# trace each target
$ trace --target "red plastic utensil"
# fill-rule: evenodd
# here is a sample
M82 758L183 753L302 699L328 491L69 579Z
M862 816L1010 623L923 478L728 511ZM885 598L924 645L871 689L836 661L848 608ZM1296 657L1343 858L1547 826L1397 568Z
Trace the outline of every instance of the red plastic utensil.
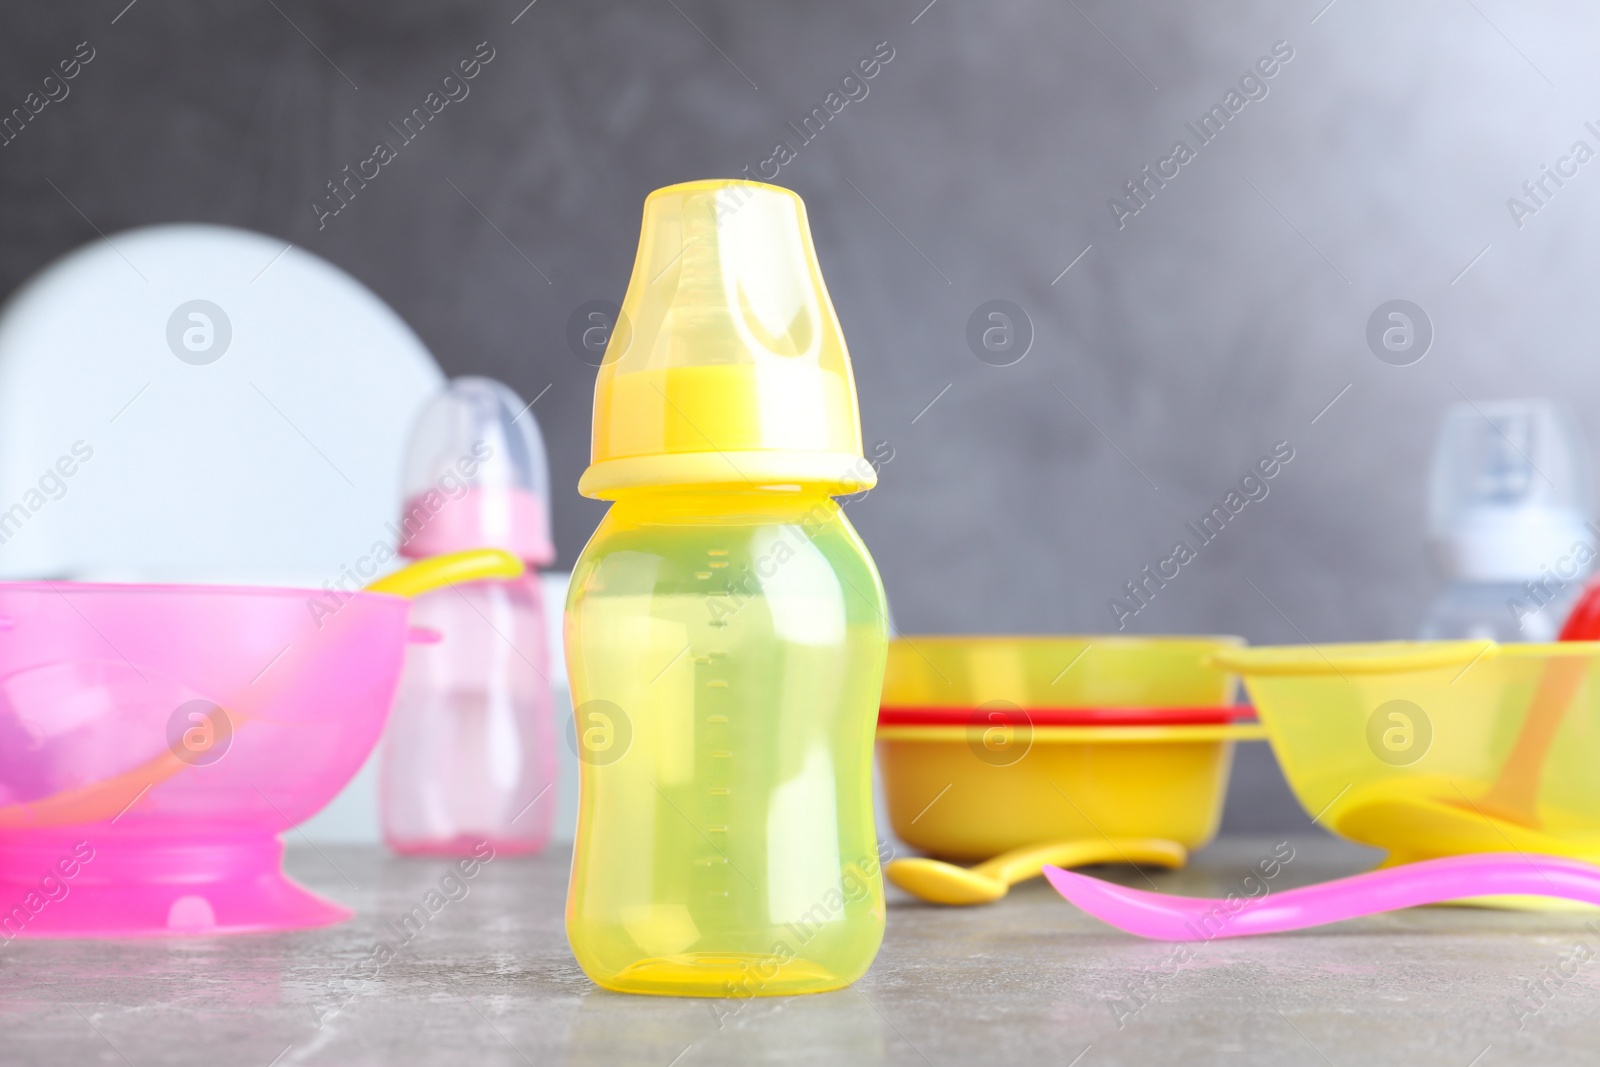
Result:
M1600 639L1600 577L1586 586L1563 624L1558 639L1564 641Z

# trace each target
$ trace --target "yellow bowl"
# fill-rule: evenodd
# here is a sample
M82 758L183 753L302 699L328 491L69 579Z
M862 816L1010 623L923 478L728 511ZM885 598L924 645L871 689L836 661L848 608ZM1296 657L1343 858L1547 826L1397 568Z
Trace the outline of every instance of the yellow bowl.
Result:
M1498 645L1487 640L1230 649L1213 657L1218 666L1242 675L1279 761L1301 805L1321 824L1347 838L1388 850L1390 863L1483 851L1541 852L1600 862L1600 643L1580 642L1540 645Z
M910 637L891 641L883 695L884 708L1023 709L998 725L979 713L960 725L881 725L877 733L879 758L893 829L905 843L946 860L982 860L1013 848L1055 840L1112 837L1168 838L1194 850L1213 838L1220 820L1234 742L1264 737L1259 725L1227 724L1143 726L1030 726L1025 715L1028 708L1218 706L1232 702L1234 677L1207 664L1209 657L1240 645L1238 638L998 637Z

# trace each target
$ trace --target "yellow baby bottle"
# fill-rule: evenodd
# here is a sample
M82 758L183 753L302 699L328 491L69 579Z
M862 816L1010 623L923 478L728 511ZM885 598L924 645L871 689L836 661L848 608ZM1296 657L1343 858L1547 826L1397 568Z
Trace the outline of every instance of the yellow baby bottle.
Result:
M574 568L564 624L582 788L565 926L578 963L603 988L636 993L742 997L817 992L843 987L864 974L882 942L885 914L871 795L871 751L886 651L885 599L875 564L833 497L871 487L876 475L862 457L856 395L846 346L815 258L803 202L790 190L745 181L698 181L657 190L647 198L635 267L596 382L591 462L579 491L613 503Z

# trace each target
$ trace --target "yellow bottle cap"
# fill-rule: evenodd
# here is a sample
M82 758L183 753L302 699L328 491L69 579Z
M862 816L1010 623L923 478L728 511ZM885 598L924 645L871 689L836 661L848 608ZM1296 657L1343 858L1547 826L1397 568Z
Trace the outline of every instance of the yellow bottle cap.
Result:
M877 475L863 457L856 395L847 347L817 263L803 202L789 190L761 183L732 180L704 180L657 189L645 201L641 236L632 276L596 380L591 464L578 483L581 494L606 499L634 487L821 486L841 495L873 486Z

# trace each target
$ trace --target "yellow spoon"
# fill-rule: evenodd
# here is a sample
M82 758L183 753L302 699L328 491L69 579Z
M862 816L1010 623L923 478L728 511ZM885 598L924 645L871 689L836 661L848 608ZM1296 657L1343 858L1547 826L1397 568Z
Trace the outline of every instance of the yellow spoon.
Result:
M473 549L420 560L370 583L363 588L365 592L384 593L411 598L451 585L482 580L517 578L524 573L524 563L511 553L497 549Z
M1003 897L1014 884L1039 876L1045 864L1065 868L1115 863L1126 864L1142 863L1174 869L1183 867L1187 860L1187 849L1175 842L1158 838L1093 840L1078 839L1022 847L1003 854L969 869L929 858L894 859L884 871L894 885L927 902L954 905L986 904Z

